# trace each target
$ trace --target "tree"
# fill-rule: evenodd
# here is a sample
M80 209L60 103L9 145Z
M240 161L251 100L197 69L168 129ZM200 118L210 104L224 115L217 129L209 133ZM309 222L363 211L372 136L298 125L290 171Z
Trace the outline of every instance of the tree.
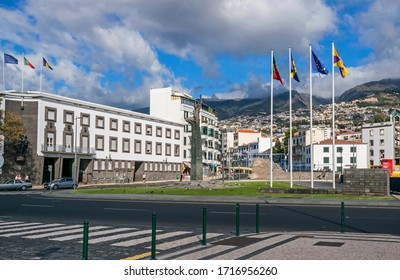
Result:
M376 123L389 121L389 117L384 113L382 112L375 114L374 118L374 122Z
M32 164L33 160L31 147L29 147L29 142L25 136L25 130L22 118L22 116L9 112L0 112L0 133L3 137L4 153L3 155L4 159L4 164L2 168L2 174L0 175L2 180L13 178L17 174L23 175L27 174L34 178L36 173L35 168ZM23 161L18 161L20 158L18 153L21 149L21 142L24 141L25 148L23 157Z
M275 143L274 147L273 148L273 153L284 153L284 148L283 148L281 143L278 139Z

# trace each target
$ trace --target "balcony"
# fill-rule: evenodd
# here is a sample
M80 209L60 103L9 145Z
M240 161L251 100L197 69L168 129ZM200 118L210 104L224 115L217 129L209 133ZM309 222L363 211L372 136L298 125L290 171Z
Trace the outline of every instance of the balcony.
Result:
M75 148L76 148L76 152L80 154L95 154L95 150L94 148L75 147L67 145L46 145L42 144L41 151L44 152L50 152L65 153L69 153L71 154L75 153L74 147Z

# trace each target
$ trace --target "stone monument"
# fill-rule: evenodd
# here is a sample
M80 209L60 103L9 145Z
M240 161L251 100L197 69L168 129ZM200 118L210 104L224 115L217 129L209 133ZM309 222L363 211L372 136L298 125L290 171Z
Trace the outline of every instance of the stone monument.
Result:
M200 112L202 105L202 100L200 96L200 102L196 101L194 105L193 116L185 119L192 127L191 146L191 171L190 175L191 181L198 180L203 180L202 156L202 143L201 139L200 120Z

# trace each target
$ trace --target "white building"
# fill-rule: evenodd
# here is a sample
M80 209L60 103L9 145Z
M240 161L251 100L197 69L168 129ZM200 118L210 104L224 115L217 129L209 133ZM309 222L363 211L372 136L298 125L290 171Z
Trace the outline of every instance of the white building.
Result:
M394 141L395 135L394 126L393 122L385 122L381 123L365 124L362 128L362 141L368 144L368 162L369 166L381 166L381 159L395 159L395 152Z
M42 183L54 178L75 176L75 170L79 170L79 182L110 181L117 179L126 181L141 179L142 174L146 173L147 179L151 180L173 178L180 173L183 156L183 144L184 128L183 123L144 114L47 93L31 92L24 93L12 92L1 92L0 96L3 100L5 110L22 116L29 142L36 161L32 163L36 166L37 174L28 174L37 183ZM73 165L76 157L78 165Z
M292 147L293 145L293 170L310 170L310 143L311 145L310 128L306 129L300 129L292 138L293 142ZM325 139L331 138L331 128L321 128L313 127L312 131L313 131L312 139L314 143L321 141Z
M336 152L335 154L336 158L335 160L336 172L343 172L344 169L355 168L368 168L367 157L367 144L362 142L358 140L354 141L335 139L335 146ZM333 147L332 139L327 139L313 144L313 154L314 170L332 170L333 166L333 155L332 151Z
M169 88L152 89L150 92L150 116L156 117L178 123L184 125L183 140L183 160L185 165L188 165L191 161L191 126L186 120L186 118L192 117L195 103L196 101L189 94ZM205 104L202 104L202 108L200 112L202 141L203 161L203 173L206 177L209 171L215 171L216 167L220 165L221 151L221 139L218 127L218 121L217 112Z

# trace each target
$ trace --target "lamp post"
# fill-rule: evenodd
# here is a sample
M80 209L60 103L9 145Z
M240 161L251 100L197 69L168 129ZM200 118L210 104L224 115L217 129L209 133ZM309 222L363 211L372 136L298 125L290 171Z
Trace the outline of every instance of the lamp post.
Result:
M81 117L76 116L75 119L75 138L74 155L74 173L73 171L74 177L74 181L76 182L78 181L77 174L77 136L78 132L77 127L77 122Z
M105 168L106 172L105 175L107 181L107 174L109 166L109 162L111 159L111 154L108 155L110 156L106 156L106 164Z

